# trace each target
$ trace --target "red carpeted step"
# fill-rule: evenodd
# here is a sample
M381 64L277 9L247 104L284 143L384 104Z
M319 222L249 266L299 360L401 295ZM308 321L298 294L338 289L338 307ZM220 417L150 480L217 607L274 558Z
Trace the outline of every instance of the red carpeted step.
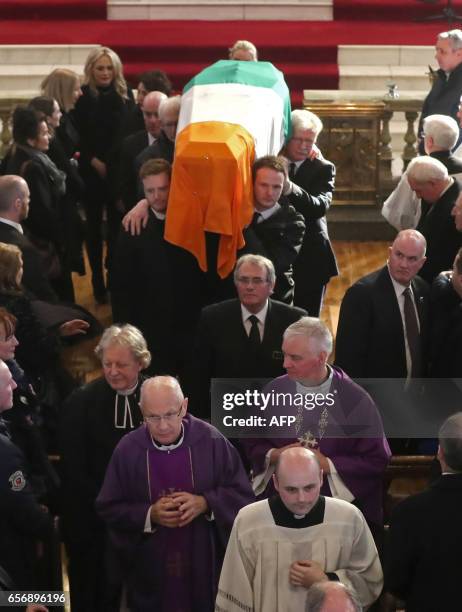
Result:
M0 19L11 20L34 20L38 19L43 20L62 20L71 19L75 20L106 19L106 8L107 4L106 0L0 0Z
M349 20L396 21L400 15L404 21L415 21L433 15L442 15L442 10L446 5L446 0L439 2L436 0L430 3L419 0L334 0L334 20ZM448 30L446 21L440 21L440 31ZM460 10L457 12L462 13L462 4L459 3ZM455 6L455 10L459 7Z
M135 86L138 74L145 70L156 68L164 69L172 79L175 89L180 90L188 80L206 66L227 55L227 48L237 37L253 41L258 48L261 59L271 61L284 72L293 97L299 107L303 89L338 89L337 45L351 44L394 45L400 44L433 45L437 34L444 28L443 24L406 22L404 18L398 22L347 21L315 22L226 21L221 22L189 21L116 21L99 20L79 21L41 21L39 28L36 21L5 21L0 24L0 44L100 44L110 46L119 53L131 84Z
M277 57L269 57L265 51L264 59L280 60L284 57L295 57L301 62L318 61L316 56L321 52L336 58L336 49L339 44L394 44L433 45L437 33L445 29L446 24L420 23L410 22L403 17L402 21L365 23L359 20L323 22L245 21L212 22L200 21L70 21L42 22L38 28L36 21L5 21L0 24L0 44L88 44L97 43L120 48L129 56L136 50L150 49L153 64L160 53L164 58L167 53L172 57L180 49L182 61L191 61L195 53L213 52L214 59L225 56L227 48L238 36L253 41L259 49L267 49L267 53L278 53Z

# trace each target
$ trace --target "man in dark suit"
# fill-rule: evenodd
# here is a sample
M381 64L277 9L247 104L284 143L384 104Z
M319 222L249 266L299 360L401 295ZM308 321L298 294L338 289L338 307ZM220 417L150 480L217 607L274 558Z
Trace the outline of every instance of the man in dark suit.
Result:
M336 364L353 378L406 378L423 376L425 362L424 349L427 324L427 307L429 286L416 275L425 263L425 238L415 230L403 230L398 235L390 248L387 266L360 279L347 290L341 304L336 341Z
M153 357L151 371L157 374L168 374L178 375L181 371L192 342L193 331L196 325L200 310L199 292L200 288L200 272L196 261L190 253L164 240L164 226L170 185L171 165L165 160L147 160L142 167L140 173L149 207L147 224L138 236L122 231L117 242L112 288L113 321L133 324L142 331ZM185 295L188 301L185 306Z
M441 466L442 474L431 486L428 490L408 498L399 504L394 510L390 524L388 553L385 571L385 586L386 590L405 602L406 612L430 612L456 610L460 599L460 552L462 548L462 524L460 520L460 509L462 505L462 413L458 412L449 417L443 424L439 433L438 459Z
M423 104L418 132L421 138L423 118L436 113L448 115L456 119L462 90L462 32L459 28L449 31L440 33L437 38L435 55L439 68L436 72L432 87ZM421 140L419 150L423 154L423 143ZM459 143L461 139L459 135L458 139Z
M422 156L413 159L409 165L406 174L410 187L422 201L422 212L417 228L424 236L427 242L427 259L419 275L430 283L440 272L451 268L457 251L462 245L462 236L456 229L451 214L454 205L460 191L460 184L453 178L449 176L447 168L436 159L426 156Z
M24 179L15 175L6 175L0 178L0 242L15 245L21 250L24 269L22 283L26 289L38 299L52 302L56 301L57 297L46 276L41 255L34 246L24 234L21 222L28 217L29 205L29 188Z
M234 280L239 298L206 306L202 312L196 336L194 363L195 374L193 384L192 410L196 415L204 417L209 416L209 391L211 379L216 377L231 378L274 378L284 373L283 362L283 355L281 351L282 335L288 326L306 314L305 310L270 299L275 285L275 268L269 259L260 255L247 254L238 259L234 273Z
M173 164L175 141L181 102L181 96L178 95L162 100L159 107L160 133L156 141L138 154L135 160L135 168L138 176L141 167L146 160L159 158L164 159ZM138 193L139 199L143 198L143 191L141 181L138 181Z
M118 197L122 200L124 209L128 210L132 208L138 200L137 193L137 169L135 165L135 160L139 153L147 147L155 142L159 136L160 132L159 107L161 102L168 97L163 93L158 91L154 91L149 93L143 98L142 109L145 125L145 129L137 132L128 136L122 141L119 160L118 193Z
M265 156L256 160L252 166L254 201L254 214L252 222L244 231L245 247L239 251L238 255L247 254L259 254L271 260L276 270L276 283L274 289L274 294L277 299L287 304L292 304L294 290L293 265L299 254L305 230L305 225L302 215L295 210L290 204L279 202L287 175L285 164L283 158L272 156Z
M313 147L323 126L319 118L314 114L305 110L294 110L291 115L292 125L292 136L283 152L289 163L289 181L285 184L284 193L288 198L290 204L304 217L306 228L303 243L294 267L295 294L294 304L307 310L310 316L319 317L326 286L330 278L338 274L336 259L328 235L326 215L332 201L335 177L335 165L321 157L312 158Z

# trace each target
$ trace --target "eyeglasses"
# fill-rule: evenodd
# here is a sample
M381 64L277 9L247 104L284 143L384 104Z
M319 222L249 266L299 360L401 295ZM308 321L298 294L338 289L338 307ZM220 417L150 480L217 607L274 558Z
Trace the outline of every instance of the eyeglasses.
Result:
M160 424L163 419L167 423L173 421L180 416L183 406L183 404L178 412L171 412L161 416L157 415L148 415L143 418L145 422L149 422L153 424Z
M246 285L251 285L260 286L265 283L266 283L270 282L266 279L261 278L257 277L249 278L251 277L239 277L236 279L239 284Z

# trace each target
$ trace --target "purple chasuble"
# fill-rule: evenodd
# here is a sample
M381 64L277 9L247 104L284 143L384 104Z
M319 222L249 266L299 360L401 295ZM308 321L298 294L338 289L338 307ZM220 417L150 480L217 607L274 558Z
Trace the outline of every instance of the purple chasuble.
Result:
M158 526L156 528L161 538L167 538L163 594L161 608L161 612L191 612L192 590L191 586L192 576L191 568L192 556L191 552L192 544L192 523L183 527L173 528ZM154 447L148 451L148 479L151 503L155 503L160 497L166 497L175 492L183 492L194 493L194 488L191 453L189 447L181 446L170 451L159 450Z
M183 418L184 434L183 443L177 449L162 451L155 448L146 426L124 436L115 450L108 467L103 486L96 502L97 510L108 525L115 552L123 567L123 578L126 585L129 608L137 612L160 612L167 609L171 612L213 612L222 558L234 519L239 509L255 500L237 451L215 428L188 414ZM170 489L180 489L204 496L215 520L210 520L202 513L187 526L175 529L154 525L152 533L145 532L145 520L150 507L162 492L168 493ZM177 575L189 568L189 578Z

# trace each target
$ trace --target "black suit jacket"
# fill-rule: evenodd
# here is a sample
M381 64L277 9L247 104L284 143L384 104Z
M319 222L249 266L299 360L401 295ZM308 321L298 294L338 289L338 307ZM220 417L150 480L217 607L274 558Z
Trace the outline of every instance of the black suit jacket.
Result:
M135 163L136 158L149 144L148 134L146 130L142 130L125 138L122 142L119 155L119 162L118 185L117 191L118 195L122 200L126 211L129 210L138 202L137 185L137 175Z
M193 396L193 411L201 416L206 416L208 412L210 379L218 377L225 378L274 378L285 373L281 348L283 333L288 326L307 314L303 309L286 305L280 302L270 299L266 318L264 335L257 355L249 350L249 339L242 321L241 303L237 298L210 305L203 308L196 336L194 365L195 373L194 382L195 390Z
M429 374L433 377L450 378L462 378L462 299L455 290L450 279L444 274L440 274L432 283L430 295L430 319L431 323L429 340L430 364Z
M200 302L201 274L196 260L190 253L164 240L164 221L158 220L150 210L148 224L139 236L133 236L122 230L119 235L115 253L111 287L111 297L114 321L130 323L138 327L144 334L153 355L152 372L178 374L178 364L183 362L192 342L192 337L200 312Z
M462 160L456 156L452 155L450 151L435 151L430 154L430 156L439 161L447 168L449 174L452 175L462 173Z
M385 566L385 588L400 598L406 600L406 612L440 612L460 609L461 554L462 546L462 523L460 519L460 509L462 505L462 474L453 474L440 477L428 490L408 498L399 504L394 510L390 524L388 554Z
M422 132L423 119L428 116L434 114L439 114L448 115L452 117L459 123L457 115L462 87L462 62L449 74L449 79L442 69L437 70L436 77L429 93L423 103L421 115L419 122L418 135L421 136ZM424 155L423 146L423 137L419 146L420 153ZM460 134L454 149L460 144L461 140Z
M427 241L427 259L419 274L429 283L442 271L452 268L455 256L462 245L462 233L457 231L451 212L460 191L460 185L456 179L453 184L442 196L438 201L429 207L422 201L422 208L424 212L416 229L424 235Z
M169 162L173 163L175 143L168 138L162 130L161 131L159 137L153 144L148 146L137 155L134 163L137 180L137 195L140 199L144 197L143 186L141 181L139 178L139 171L146 160L158 158L164 159Z
M327 283L329 278L338 274L336 259L329 239L326 215L332 201L335 179L335 166L327 160L316 159L312 161L307 159L299 167L293 180L298 189L288 196L289 202L304 217L306 229L302 246L294 268L296 284L302 283L309 287Z
M0 217L0 242L17 246L22 251L24 273L22 283L26 289L38 299L54 302L57 301L57 297L49 283L44 270L40 254L25 235L20 233L15 227L3 222Z
M348 289L342 301L339 318L336 340L336 352L335 365L339 366L352 378L407 378L407 373L404 335L404 330L395 292L387 266L362 278ZM411 283L419 319L423 348L426 344L428 321L428 300L429 288L426 282L416 276Z
M244 230L245 247L239 251L238 256L249 253L261 255L271 260L275 268L276 274L276 283L274 293L275 298L288 304L292 304L294 283L293 278L293 265L300 251L305 230L305 226L302 215L289 205L283 205L273 215L259 223L253 223Z

